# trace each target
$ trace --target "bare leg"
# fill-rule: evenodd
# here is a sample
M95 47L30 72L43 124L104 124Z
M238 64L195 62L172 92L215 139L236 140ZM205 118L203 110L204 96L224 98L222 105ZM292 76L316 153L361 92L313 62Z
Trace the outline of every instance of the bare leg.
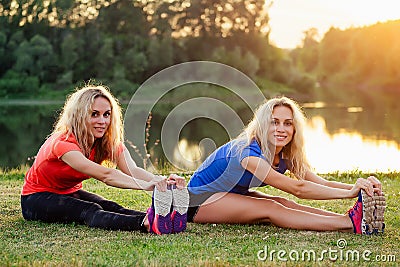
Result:
M328 231L352 231L353 227L350 219L348 215L334 216L327 216L294 209L286 207L274 200L262 198L256 198L248 196L231 193L217 193L208 199L205 203L201 205L194 219L194 223L237 223L241 224L262 223L266 223L270 222L279 227L303 230Z
M330 216L343 216L343 214L340 214L320 209L304 205L299 204L294 201L287 199L283 197L267 195L267 194L257 191L251 191L246 195L257 198L262 198L274 200L286 207L294 209L308 212L321 215Z

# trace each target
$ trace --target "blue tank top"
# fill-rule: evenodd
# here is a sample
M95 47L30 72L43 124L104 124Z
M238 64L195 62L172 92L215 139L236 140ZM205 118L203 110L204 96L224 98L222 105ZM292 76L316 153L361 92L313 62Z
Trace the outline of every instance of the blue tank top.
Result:
M188 188L192 194L227 192L242 194L248 193L249 188L256 187L265 186L267 185L241 166L241 162L244 158L252 156L261 158L265 160L265 158L257 141L253 140L250 145L244 148L242 152L238 151L238 147L233 145L233 140L220 147L211 154L194 173L189 181ZM288 169L285 162L280 155L279 165L277 171L283 173Z

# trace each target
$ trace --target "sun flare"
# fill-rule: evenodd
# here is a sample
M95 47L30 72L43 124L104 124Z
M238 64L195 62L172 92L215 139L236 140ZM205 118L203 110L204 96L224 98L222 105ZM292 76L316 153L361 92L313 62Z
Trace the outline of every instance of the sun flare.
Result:
M271 41L279 47L286 48L293 48L300 44L306 30L313 28L317 28L321 39L328 29L333 26L341 29L374 24L378 22L382 22L400 19L400 14L398 11L398 1L386 0L377 1L367 0L354 0L350 1L346 0L327 1L313 0L281 0L274 1L269 11L271 32L270 37Z

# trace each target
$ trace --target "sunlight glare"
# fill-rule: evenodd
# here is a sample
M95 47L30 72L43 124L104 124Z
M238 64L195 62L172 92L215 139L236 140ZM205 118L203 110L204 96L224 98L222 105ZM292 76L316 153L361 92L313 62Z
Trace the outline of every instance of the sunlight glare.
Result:
M350 1L346 0L327 1L313 0L280 0L274 2L269 10L270 24L271 29L270 38L272 42L279 47L286 48L294 48L300 44L306 30L313 28L317 28L321 39L331 26L342 29L347 29L347 28L374 24L378 22L382 22L400 19L400 14L398 11L398 1L386 0L377 1L355 0Z
M306 152L311 165L317 173L329 173L338 171L341 172L360 170L364 172L387 172L399 170L400 152L398 144L393 141L364 139L362 135L356 132L349 132L343 131L339 133L331 135L327 132L326 128L325 121L322 117L317 116L310 119L304 133L305 134Z
M180 166L183 166L189 170L194 170L199 166L201 159L201 155L204 153L201 148L197 145L190 145L188 141L185 139L181 139L178 144L174 151L173 155L174 159L174 162Z

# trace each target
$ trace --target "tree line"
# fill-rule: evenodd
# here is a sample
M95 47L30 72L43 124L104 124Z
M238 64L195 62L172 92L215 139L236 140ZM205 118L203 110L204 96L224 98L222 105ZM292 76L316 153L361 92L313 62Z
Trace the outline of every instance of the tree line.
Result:
M27 1L5 0L0 5L0 98L59 96L83 81L94 79L110 86L113 93L122 98L129 98L140 84L158 71L178 63L196 60L209 60L227 64L245 73L263 89L278 88L308 95L322 88L340 88L395 90L400 83L399 20L365 27L342 30L331 28L321 41L317 41L315 30L311 29L305 33L302 46L290 51L280 49L270 44L268 8L274 3L265 4L265 0L177 0L171 1L133 0L89 1L66 0Z
M305 33L302 47L291 51L291 57L295 65L302 71L312 75L318 86L324 89L338 90L342 87L344 91L367 93L400 93L400 19L383 23L378 23L373 25L342 30L336 28L332 28L326 33L320 42L316 42L316 34L315 30L311 29Z

